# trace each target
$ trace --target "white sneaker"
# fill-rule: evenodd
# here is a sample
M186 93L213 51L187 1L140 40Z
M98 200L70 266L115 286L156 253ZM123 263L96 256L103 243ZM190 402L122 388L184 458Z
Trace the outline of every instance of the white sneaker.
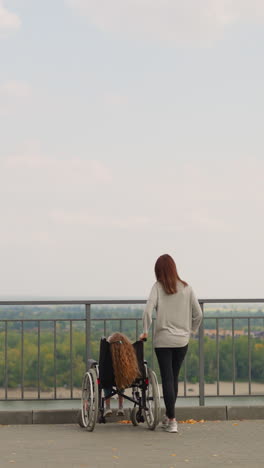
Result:
M167 427L165 429L166 432L175 433L179 432L178 431L177 421L169 421Z
M164 429L166 429L169 423L169 420L167 416L165 415L162 420L161 427Z
M116 416L124 416L124 409L122 408L120 408L118 409L116 414L118 415Z
M112 415L112 411L111 408L106 408L104 412L104 413L105 418L107 416L111 416Z

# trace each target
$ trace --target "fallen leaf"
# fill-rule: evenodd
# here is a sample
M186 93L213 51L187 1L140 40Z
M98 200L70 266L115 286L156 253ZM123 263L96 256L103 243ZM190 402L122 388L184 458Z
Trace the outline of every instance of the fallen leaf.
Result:
M239 424L237 423L233 423L233 426L237 426Z
M186 420L178 421L180 424L190 424L203 423L206 421L203 419L199 420L190 419Z
M121 420L117 422L120 424L129 424L133 423L129 420Z
M115 455L113 455L112 458L118 459L119 457Z
M170 455L172 456L178 456L174 453L172 454Z

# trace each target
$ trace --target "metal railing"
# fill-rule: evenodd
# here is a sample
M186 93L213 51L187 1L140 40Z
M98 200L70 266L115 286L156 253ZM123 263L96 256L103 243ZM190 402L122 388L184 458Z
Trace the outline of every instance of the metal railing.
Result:
M52 381L53 394L49 399L57 400L62 399L75 399L74 392L73 336L74 336L73 326L78 324L80 333L85 335L83 362L84 366L92 355L91 345L94 333L93 327L97 328L98 336L98 324L102 335L106 336L110 324L116 324L114 329L122 331L125 322L134 323L134 338L138 337L141 330L141 317L117 317L92 318L91 311L91 306L132 306L145 304L146 300L115 300L57 301L0 301L0 306L30 306L83 306L84 310L83 318L32 318L10 318L0 319L0 335L1 339L0 364L3 373L2 388L4 395L0 400L22 400L27 399L42 400L48 399L42 397L41 382L41 338L44 334L41 330L41 326L53 325L48 329L53 342L52 373L53 383ZM232 354L230 363L232 378L232 396L237 395L236 390L237 381L236 374L236 320L247 320L247 331L243 333L247 338L248 392L241 395L248 396L252 395L252 343L253 337L251 324L253 320L259 320L264 331L264 316L250 314L250 315L237 315L233 317L221 315L217 316L205 316L206 320L211 320L215 322L215 353L216 391L214 396L222 396L220 392L220 343L221 339L220 326L220 321L224 319L230 321L230 335ZM36 375L36 397L25 398L25 348L25 334L30 323L37 324L33 329L36 353L34 364ZM69 357L69 368L68 385L70 396L61 398L57 393L58 364L63 360L63 356L58 357L59 348L58 325L61 321L66 325L65 332L69 339L68 353ZM198 335L198 367L197 371L199 386L199 402L201 406L205 404L205 375L205 331L203 322L200 327ZM9 378L10 355L9 338L10 334L12 339L19 336L20 344L15 350L19 362L16 363L20 377L18 394L10 397L11 392ZM264 299L200 299L200 304L203 311L206 304L246 304L264 303ZM188 378L188 353L183 368L183 397L194 396L187 394ZM151 346L150 357L150 366L154 366L154 356L153 341L154 327L150 335ZM264 397L264 392L260 395Z

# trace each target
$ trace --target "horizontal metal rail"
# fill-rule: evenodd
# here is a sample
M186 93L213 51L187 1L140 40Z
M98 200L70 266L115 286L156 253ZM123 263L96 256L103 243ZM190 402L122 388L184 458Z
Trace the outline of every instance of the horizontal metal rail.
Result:
M3 300L0 301L0 306L11 305L13 306L24 305L82 305L88 304L93 305L124 305L145 304L147 299L110 299L112 300L106 299L94 300L90 299L76 300L50 300L38 300L34 301L26 300L17 301ZM248 298L244 298L240 299L236 298L224 299L199 299L200 304L224 303L228 304L237 303L241 304L246 303L264 303L264 299Z

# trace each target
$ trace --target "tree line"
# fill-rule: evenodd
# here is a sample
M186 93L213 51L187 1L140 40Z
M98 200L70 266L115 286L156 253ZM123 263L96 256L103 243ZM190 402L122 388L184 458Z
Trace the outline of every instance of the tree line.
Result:
M56 386L61 387L71 385L71 374L73 387L80 387L85 370L86 352L85 333L84 324L77 322L73 324L72 339L72 349L70 341L69 326L65 327L62 322L58 322L56 328L56 351L54 351L54 330L43 325L40 335L40 346L38 352L38 329L25 327L22 341L20 330L9 328L6 340L4 329L0 330L0 387L4 387L7 382L9 388L16 388L22 383L22 369L21 360L23 344L23 372L24 386L37 388L38 374L40 378L40 386L43 391L53 387L56 367ZM255 382L264 382L264 341L259 338L250 340L250 349L248 349L248 339L245 335L234 339L234 351L231 336L219 341L219 380L224 381L232 381L232 362L233 350L235 354L235 377L237 381L248 381L249 373L249 353L251 357L251 379ZM187 382L194 383L199 381L199 343L197 339L191 338L186 360L186 369L182 368L179 380L184 380L184 374L186 371ZM205 382L212 383L217 380L217 364L216 341L206 336L204 342L204 348ZM109 334L117 329L116 323L105 323L106 330L101 322L93 322L92 329L91 354L94 359L98 359L100 338L104 333ZM157 372L158 366L152 348L151 335L149 340L144 346L145 359ZM128 335L132 341L136 341L136 325L132 326L131 321L123 321L121 330Z

